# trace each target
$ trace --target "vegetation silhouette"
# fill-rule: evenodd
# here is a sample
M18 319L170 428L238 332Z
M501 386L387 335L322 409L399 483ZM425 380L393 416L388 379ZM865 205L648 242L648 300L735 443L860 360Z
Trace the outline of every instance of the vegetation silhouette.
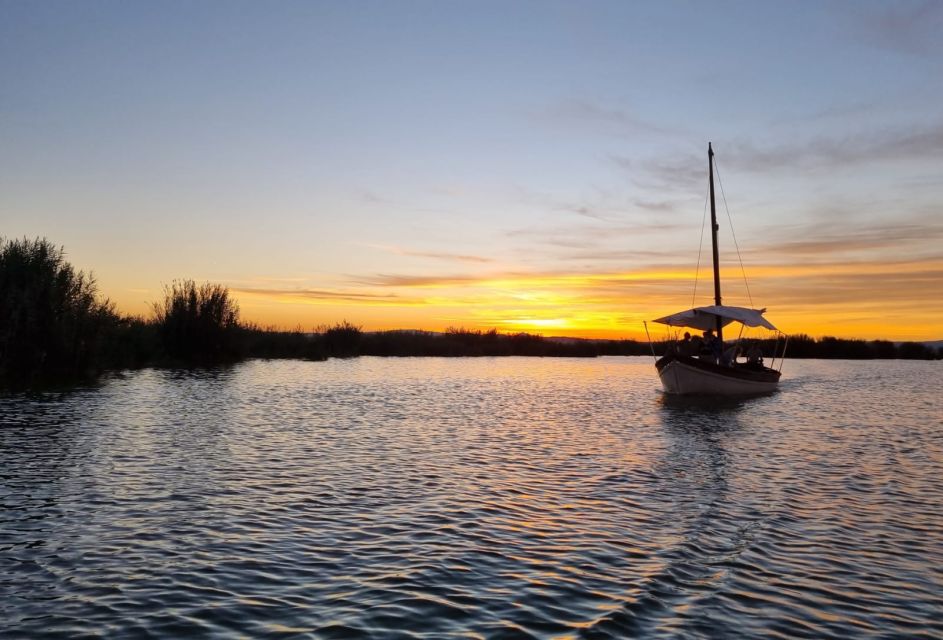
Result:
M363 334L361 327L351 324L345 320L340 323L331 327L323 326L316 331L323 346L324 353L332 357L343 358L355 357L361 355L360 348Z
M239 339L242 353L246 357L269 359L293 359L324 360L328 357L319 335L315 333L305 332L299 327L289 331L280 330L274 327L263 327L254 323L245 323L240 326Z
M814 358L821 359L913 359L931 360L943 358L943 348L938 348L919 342L904 342L896 343L884 340L847 339L825 336L817 339L805 334L794 334L789 337L786 357L796 359ZM784 340L766 339L759 341L764 354L772 354L775 347L777 355L782 349Z
M5 240L0 237L0 382L5 386L24 386L87 378L101 370L108 337L116 327L118 317L111 302L99 296L94 276L76 270L66 261L64 249L44 239Z
M230 297L228 289L222 285L207 283L198 285L192 280L181 280L164 287L164 300L153 304L154 318L161 343L166 354L176 360L197 363L218 363L238 360L242 356L239 337L239 311L237 303Z
M65 258L65 250L44 238L13 240L0 239L0 388L25 388L87 380L104 371L145 366L207 366L250 358L297 358L315 360L369 356L400 357L423 356L456 357L504 356L583 357L663 354L669 342L551 338L525 333L504 334L497 331L449 327L444 333L410 330L367 332L346 320L305 333L299 326L290 332L240 321L238 305L224 285L180 279L165 287L163 299L152 305L151 318L118 315L113 303L99 294L93 275L75 269ZM787 357L859 359L886 358L943 359L943 348L922 343L854 340L825 337L817 339L801 334L790 337ZM766 357L782 348L782 341L759 340Z
M524 333L502 334L495 329L484 331L450 327L443 333L405 330L364 333L359 355L398 357L424 356L447 357L516 356L571 357L594 357L600 355L640 355L651 352L647 345L628 340L620 341L562 340Z

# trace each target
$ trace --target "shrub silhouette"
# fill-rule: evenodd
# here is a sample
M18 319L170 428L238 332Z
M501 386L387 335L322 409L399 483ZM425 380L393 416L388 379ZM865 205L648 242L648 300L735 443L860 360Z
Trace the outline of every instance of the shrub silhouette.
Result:
M319 327L318 332L321 336L321 342L326 354L333 357L344 358L354 357L360 355L360 346L363 334L361 328L352 324L346 320L331 327Z
M0 382L8 386L29 386L39 382L50 382L92 375L100 369L103 344L119 319L111 302L99 296L93 276L74 269L65 259L64 249L44 239L24 240L0 240Z
M262 327L254 323L242 324L240 335L240 343L243 354L248 357L268 359L289 359L294 358L312 360L323 360L327 358L320 334L304 333L299 326L291 331L285 331L270 327Z
M198 285L192 280L179 280L164 288L164 300L153 305L155 319L161 344L168 356L174 359L194 363L211 363L235 360L240 357L239 338L238 305L230 296L227 288L218 284L206 283Z

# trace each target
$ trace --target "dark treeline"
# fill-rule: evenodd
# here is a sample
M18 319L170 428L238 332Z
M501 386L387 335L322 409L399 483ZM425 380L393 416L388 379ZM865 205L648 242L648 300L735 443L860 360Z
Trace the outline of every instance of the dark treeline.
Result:
M744 342L758 342L765 358L782 357L784 346L786 359L894 359L927 360L943 359L943 347L937 347L919 342L894 342L883 340L846 339L827 336L817 339L804 334L796 334L789 336L787 345L784 337L765 339L744 338ZM655 342L654 351L659 355L664 353L667 342ZM735 341L724 341L727 347L732 346Z
M767 339L757 339L745 338L743 342L758 342L765 358L782 357L785 345L787 359L894 359L927 360L943 359L943 347L936 347L918 342L893 342L882 340L847 339L831 337L814 338L804 334L789 335L787 346L784 337ZM653 344L654 352L659 356L663 355L670 341L658 341ZM650 355L651 351L646 344L644 355ZM732 346L735 341L725 341L726 347ZM598 355L610 355L607 351ZM639 355L634 353L626 355Z
M389 356L430 356L453 357L484 356L594 357L604 355L644 355L652 353L648 345L631 340L600 340L554 339L526 333L502 334L493 329L488 331L449 328L445 333L414 331L389 331L363 334L358 355Z
M817 339L804 334L790 335L786 352L786 358L805 359L909 359L931 360L943 358L943 347L936 347L918 342L894 342L883 340L846 339L826 336ZM783 340L760 340L764 353L772 354L775 345L777 355L781 353L783 346Z
M120 315L110 301L100 295L93 276L74 269L65 259L64 250L44 239L0 240L0 387L27 387L89 379L105 370L154 366L204 366L238 361L247 358L298 358L316 360L362 356L525 356L592 357L604 355L650 355L653 348L646 343L629 340L597 340L557 339L523 333L511 334L451 327L444 333L416 331L365 332L348 322L320 327L312 332L278 330L240 321L238 306L224 286L183 279L165 287L162 299L153 304L150 318ZM802 336L791 337L787 358L892 358L931 359L943 357L943 350L919 343L899 343ZM773 354L773 341L763 341L766 356ZM656 354L663 354L665 342L654 344Z

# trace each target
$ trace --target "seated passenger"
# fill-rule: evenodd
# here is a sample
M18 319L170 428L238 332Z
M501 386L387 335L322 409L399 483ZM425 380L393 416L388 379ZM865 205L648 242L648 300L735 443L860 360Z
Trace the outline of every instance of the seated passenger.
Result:
M700 358L703 360L709 360L716 364L721 362L723 357L723 345L720 339L715 335L711 329L704 332L704 344L705 350L702 350Z
M699 336L694 336L691 340L688 347L688 356L693 357L698 357L704 348L703 339Z
M685 332L682 340L679 341L677 351L680 356L688 356L692 355L691 350L692 343L691 336L689 332Z
M703 339L699 354L700 359L705 360L709 360L714 359L714 347L715 337L712 330L705 330L703 333Z
M758 366L763 366L763 358L762 351L758 343L753 342L746 353L747 361L747 365Z

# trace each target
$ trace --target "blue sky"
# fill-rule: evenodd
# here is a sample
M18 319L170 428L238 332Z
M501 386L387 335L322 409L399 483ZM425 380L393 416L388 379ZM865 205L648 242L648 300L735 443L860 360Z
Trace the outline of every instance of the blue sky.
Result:
M540 277L603 278L688 269L696 263L705 191L706 143L712 139L744 260L761 275L753 291L766 307L782 309L794 329L875 335L881 322L900 324L927 303L919 293L940 284L943 178L943 4L931 2L666 3L440 2L263 3L0 2L0 233L8 237L44 235L65 246L77 266L94 269L104 291L129 312L144 312L163 284L183 276L224 282L238 291L245 315L283 325L308 325L345 317L368 326L526 326L526 319L551 321L547 327L587 334L595 321L606 334L633 333L638 317L689 303L689 289L653 278L648 286L580 287L570 295L525 304ZM882 297L837 267L860 263L885 277L902 312L892 318L881 312ZM788 271L808 263L838 266L824 279ZM902 334L937 338L929 315Z

